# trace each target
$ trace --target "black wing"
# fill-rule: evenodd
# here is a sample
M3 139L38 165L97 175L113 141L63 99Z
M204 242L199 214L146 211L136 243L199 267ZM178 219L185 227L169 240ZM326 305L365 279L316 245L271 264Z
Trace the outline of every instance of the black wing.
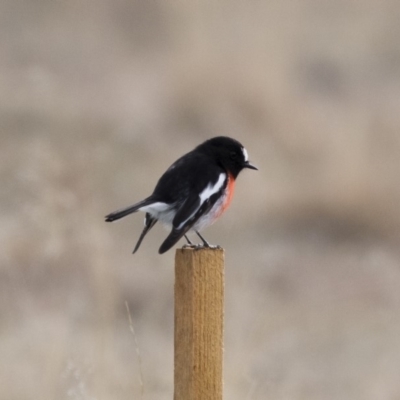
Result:
M159 248L159 255L167 251L179 241L193 226L199 219L201 217L209 212L221 195L221 190L220 192L215 193L201 204L200 203L200 197L198 196L188 199L176 215L173 222L173 229Z
M194 194L186 200L181 208L177 212L174 218L172 225L173 226L172 230L159 249L159 253L162 254L168 250L181 239L186 232L192 227L195 222L196 215L200 207L200 197L196 194Z
M151 197L155 200L164 202L170 204L177 204L181 207L193 193L200 194L210 183L217 182L220 173L225 172L222 168L217 165L208 157L203 154L198 154L190 152L179 159L169 167L167 171L162 175L157 184Z

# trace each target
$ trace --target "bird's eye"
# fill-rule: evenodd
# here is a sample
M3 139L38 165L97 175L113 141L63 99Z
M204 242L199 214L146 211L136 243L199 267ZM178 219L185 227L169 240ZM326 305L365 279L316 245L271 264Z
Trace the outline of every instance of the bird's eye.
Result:
M236 160L238 156L239 155L235 152L231 152L230 154L230 158L233 160Z

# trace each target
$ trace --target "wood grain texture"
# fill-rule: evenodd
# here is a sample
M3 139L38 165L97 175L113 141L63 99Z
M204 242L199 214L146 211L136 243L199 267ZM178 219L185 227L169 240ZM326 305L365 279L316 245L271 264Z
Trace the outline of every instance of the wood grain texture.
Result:
M224 251L220 249L203 249L195 250L189 249L177 249L176 253L175 274L175 341L174 400L222 400L223 396L223 334L224 280Z

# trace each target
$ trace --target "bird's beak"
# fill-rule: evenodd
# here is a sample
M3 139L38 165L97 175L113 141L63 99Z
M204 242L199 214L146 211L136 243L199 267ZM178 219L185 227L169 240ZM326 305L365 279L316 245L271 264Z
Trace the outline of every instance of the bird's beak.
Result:
M243 168L253 169L254 170L258 170L258 168L257 167L253 165L248 162L245 162L243 166Z

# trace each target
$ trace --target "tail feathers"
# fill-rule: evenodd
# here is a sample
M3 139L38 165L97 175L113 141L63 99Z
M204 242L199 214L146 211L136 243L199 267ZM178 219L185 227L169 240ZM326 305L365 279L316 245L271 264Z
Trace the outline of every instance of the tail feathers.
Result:
M135 247L133 251L133 255L138 250L140 246L142 241L150 229L155 225L158 220L154 218L148 213L146 213L145 221L145 225L143 230Z
M108 222L112 222L119 219L124 217L132 213L136 212L141 208L148 205L153 204L154 200L150 198L148 198L126 208L121 209L111 213L106 216L105 217L105 221Z

